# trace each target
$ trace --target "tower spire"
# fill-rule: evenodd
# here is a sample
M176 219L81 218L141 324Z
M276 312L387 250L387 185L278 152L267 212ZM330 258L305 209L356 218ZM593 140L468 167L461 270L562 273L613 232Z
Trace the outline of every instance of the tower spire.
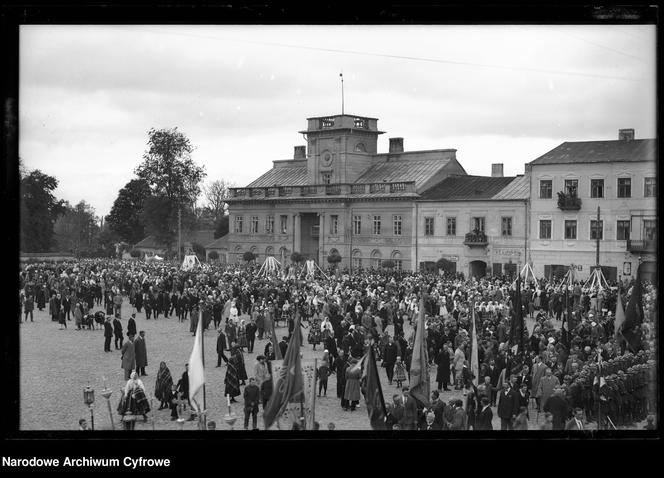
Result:
M342 115L344 115L344 96L343 77L343 72L341 72L339 76L340 76L341 80L341 90L342 108Z

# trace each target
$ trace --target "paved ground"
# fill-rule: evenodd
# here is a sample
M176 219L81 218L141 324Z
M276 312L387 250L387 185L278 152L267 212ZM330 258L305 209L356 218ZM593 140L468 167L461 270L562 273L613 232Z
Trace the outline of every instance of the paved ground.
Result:
M104 377L112 391L111 408L117 429L119 416L115 412L120 395L119 391L125 384L119 351L103 353L103 329L76 331L73 321L67 323L68 329L59 331L59 324L52 322L46 311L35 312L35 322L20 324L20 394L21 404L20 429L25 430L70 430L78 428L78 419L91 417L83 401L83 390L88 384L95 389L94 419L96 429L112 429L106 402L100 395ZM193 338L189 330L189 321L179 323L177 318L146 320L143 312L137 315L137 330L145 330L148 356L147 377L142 377L149 397L153 394L159 362L165 361L169 367L175 383L179 379L191 352ZM227 412L226 401L223 396L225 367L216 368L216 331L210 330L205 333L206 395L210 420L216 421L218 429L229 429L222 419ZM317 398L316 418L324 429L329 422L334 422L337 430L369 430L370 426L364 402L355 412L343 412L336 396L336 378L333 374L329 380L327 397ZM156 410L160 404L154 403L153 421L138 423L136 429L178 429L178 423L170 421L170 410ZM257 355L263 351L267 340L257 341L253 354L244 353L247 372L251 376ZM384 368L379 368L386 402L397 391L396 386L388 386ZM314 352L311 345L305 344L302 348L305 360L322 357L321 345ZM242 397L238 397L240 403L234 404L233 409L240 421L234 426L242 428ZM454 397L461 397L461 391L443 392L441 397L445 402ZM530 428L537 429L536 412L531 415ZM185 422L184 429L196 430L196 422ZM126 330L126 319L131 311L125 307L123 314L123 325ZM494 428L500 429L500 422L494 409ZM277 336L286 335L287 329L277 328ZM262 428L262 408L259 414L259 427ZM434 366L431 371L433 385L436 371ZM410 329L406 323L406 335Z

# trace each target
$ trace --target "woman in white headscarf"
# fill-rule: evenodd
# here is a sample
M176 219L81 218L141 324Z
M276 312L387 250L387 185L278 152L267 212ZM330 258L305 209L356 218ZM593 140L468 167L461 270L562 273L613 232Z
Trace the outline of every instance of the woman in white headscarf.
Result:
M126 430L134 430L136 417L142 415L145 421L147 421L147 413L151 410L145 392L145 387L143 383L133 371L123 390L118 409L119 414L123 416L122 420Z

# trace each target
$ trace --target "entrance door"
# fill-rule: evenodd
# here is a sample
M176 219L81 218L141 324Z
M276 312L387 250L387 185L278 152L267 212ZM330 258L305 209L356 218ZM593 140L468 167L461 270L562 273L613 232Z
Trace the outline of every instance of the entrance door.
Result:
M319 261L319 243L320 235L318 214L314 213L302 213L300 218L301 224L300 230L301 236L301 249L299 252L304 255L307 259L314 260L317 264Z
M480 279L486 275L487 264L483 261L476 260L469 263L469 276L472 277Z

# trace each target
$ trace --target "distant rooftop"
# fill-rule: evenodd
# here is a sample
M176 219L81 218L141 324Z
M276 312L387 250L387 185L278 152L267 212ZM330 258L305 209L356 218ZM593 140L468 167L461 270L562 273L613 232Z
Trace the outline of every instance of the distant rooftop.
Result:
M424 200L437 200L441 201L450 200L489 200L493 198L519 177L499 177L469 176L450 176L423 193L421 198ZM508 200L512 197L506 197Z
M555 164L592 163L655 161L657 143L657 139L634 139L629 140L586 141L582 142L565 142L552 150L529 163L532 165Z

